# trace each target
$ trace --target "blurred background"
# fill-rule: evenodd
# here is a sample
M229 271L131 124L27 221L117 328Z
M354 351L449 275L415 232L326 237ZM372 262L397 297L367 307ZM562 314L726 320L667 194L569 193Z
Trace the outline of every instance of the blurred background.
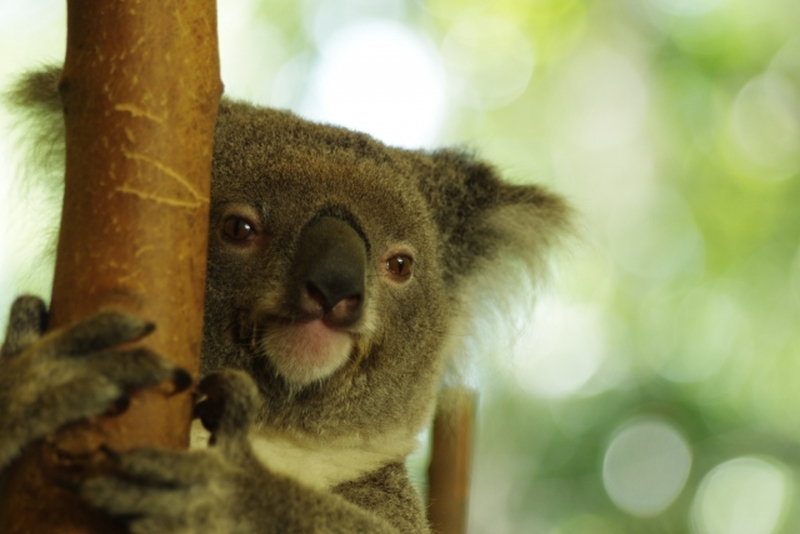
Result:
M535 313L523 304L469 341L473 384L480 389L477 448L471 497L470 532L556 534L689 533L702 534L769 534L800 532L800 78L800 1L782 0L218 0L223 80L229 95L295 111L306 117L364 130L390 144L424 148L455 144L474 148L514 182L539 182L567 196L580 213L581 239L558 264L551 288L539 296ZM49 296L51 261L41 254L57 226L51 193L19 185L19 152L9 131L13 120L0 111L0 324L14 295L27 290ZM0 0L0 88L22 70L62 59L66 36L63 0ZM425 448L411 463L418 472L424 463Z

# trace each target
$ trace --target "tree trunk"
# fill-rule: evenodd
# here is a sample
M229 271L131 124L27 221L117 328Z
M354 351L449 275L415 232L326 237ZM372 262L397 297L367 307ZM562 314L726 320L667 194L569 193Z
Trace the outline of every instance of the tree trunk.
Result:
M432 450L428 473L429 490L428 507L428 518L433 531L438 534L465 534L467 527L468 504L476 412L477 392L466 387L452 387L444 390L441 394L433 425Z
M68 325L108 307L131 312L156 323L156 331L143 342L197 376L202 330L210 181L215 120L221 91L216 30L215 0L68 0L68 34L66 58L60 87L64 109L67 148L64 203L51 308L51 328ZM100 417L63 430L25 456L11 475L0 522L4 532L95 533L116 531L106 520L84 506L75 495L53 483L56 478L93 472L98 468L102 444L121 451L144 445L177 448L187 446L192 404L190 392L170 396L162 387L133 394L130 408L119 417Z

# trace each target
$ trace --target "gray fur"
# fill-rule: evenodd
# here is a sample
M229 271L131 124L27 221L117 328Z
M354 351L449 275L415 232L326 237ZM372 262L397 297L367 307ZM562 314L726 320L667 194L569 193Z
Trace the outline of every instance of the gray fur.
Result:
M416 434L428 423L460 318L473 313L472 288L482 277L495 278L514 255L533 278L542 275L545 251L568 230L568 211L561 199L536 186L512 186L500 180L494 168L461 151L411 151L388 147L365 135L339 128L311 123L287 113L223 99L218 119L211 198L208 277L200 391L207 396L195 412L212 434L210 448L185 452L140 449L117 458L126 478L95 478L79 489L89 502L128 522L131 532L428 532L424 511L402 465ZM149 354L127 353L117 370L103 356L107 348L145 334L146 327L127 315L92 318L66 331L41 336L45 313L40 302L28 299L14 306L0 369L0 470L27 445L70 421L103 411L127 385L144 386L171 377L175 371ZM351 249L363 264L341 276L356 277L357 293L347 303L358 311L337 311L336 337L323 328L320 345L307 350L291 329L327 319L333 314L299 277L308 255L298 248L303 230L326 216L347 223L321 225L364 245L345 246L330 267L338 273ZM380 461L328 487L314 487L262 464L248 440L248 429L266 439L298 444L298 450L345 446L379 455ZM32 116L53 114L57 71L29 75L16 90L16 103L36 110ZM303 374L335 339L347 349L340 363L332 347L330 369ZM398 276L389 263L399 255L413 274ZM26 414L33 412L49 415L35 424ZM275 346L302 357L290 362ZM98 383L87 390L75 389L86 381Z
M0 469L6 466L31 442L43 437L69 422L103 413L113 404L125 402L127 388L149 387L171 378L185 387L191 382L186 372L175 368L148 350L140 348L111 352L110 347L141 338L152 330L152 325L129 315L111 311L102 313L70 328L44 334L44 302L34 297L20 297L12 306L6 339L0 353Z

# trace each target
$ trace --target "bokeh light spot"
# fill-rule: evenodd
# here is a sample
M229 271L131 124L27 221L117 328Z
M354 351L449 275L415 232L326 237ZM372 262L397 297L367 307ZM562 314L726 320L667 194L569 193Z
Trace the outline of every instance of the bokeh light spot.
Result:
M800 249L799 247L794 258L791 269L790 280L793 298L795 305L800 309Z
M334 33L322 47L320 57L312 72L310 90L302 108L302 115L312 120L337 124L368 133L389 144L411 147L426 146L433 143L443 120L445 108L445 82L442 68L436 51L422 36L400 24L391 21L376 19L360 19Z
M554 300L539 303L532 319L514 347L514 378L522 388L538 396L559 398L576 393L596 373L605 356L605 330L600 319L600 311L592 306L569 304Z
M264 105L271 101L270 90L275 73L284 61L285 51L284 39L280 29L267 23L256 16L259 6L259 0L238 0L234 2L227 2L219 11L220 66L222 79L225 85L225 94L232 97L243 98Z
M712 378L729 361L734 360L740 366L746 362L754 349L750 319L746 311L734 296L727 292L732 289L720 283L718 287L699 288L690 293L676 306L669 302L659 302L657 298L649 298L643 306L643 325L646 329L642 337L644 342L643 351L656 372L666 379L677 382L689 382Z
M477 108L498 108L509 104L518 98L528 86L535 64L533 46L525 35L511 22L503 18L491 16L469 16L454 25L441 44L442 55L450 76L451 91L462 104Z
M613 438L605 454L602 475L605 488L609 496L618 507L634 516L653 516L662 512L675 500L682 490L688 477L692 461L692 456L688 445L682 436L670 423L657 419L640 419L626 424Z
M405 10L404 0L305 0L304 5L305 16L304 21L307 33L312 37L317 45L321 48L329 37L345 26L359 19L368 18L376 18L394 20L400 20Z
M647 109L647 91L641 75L629 59L612 48L602 45L588 47L576 54L556 79L553 87L552 98L557 104L551 122L564 132L568 139L579 146L596 149L608 148L629 142L635 138L641 129Z
M766 171L757 174L764 179L780 180L792 176L800 169L800 96L794 86L781 76L769 73L757 77L745 85L737 96L731 112L733 133L737 144L746 158Z
M729 461L718 466L705 476L692 505L692 521L695 531L699 534L773 534L779 525L791 492L790 481L783 467L771 460L748 457L743 457Z
M623 270L646 279L662 281L682 276L691 277L702 271L705 261L705 243L689 207L683 199L673 191L665 188L657 188L648 199L638 198L638 202L625 204L625 209L620 209L610 215L608 228L610 244L617 262Z
M579 515L569 518L547 534L619 534L615 524L600 516L590 515Z
M722 0L650 0L650 4L654 6L665 13L688 17L698 16L709 12L717 8L722 2Z

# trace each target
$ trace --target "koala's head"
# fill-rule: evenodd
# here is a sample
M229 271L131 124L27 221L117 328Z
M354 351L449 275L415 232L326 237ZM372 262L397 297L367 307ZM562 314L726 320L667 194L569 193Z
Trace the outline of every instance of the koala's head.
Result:
M506 185L497 178L493 169L463 154L447 151L428 153L389 148L362 134L307 122L290 114L224 100L219 115L214 156L203 371L229 366L245 369L255 377L266 400L261 421L272 428L334 437L354 433L367 437L391 431L417 432L429 415L454 331L454 322L466 312L469 282L497 264L507 251L515 250L533 270L540 264L543 250L566 224L566 209L559 199L535 187Z

